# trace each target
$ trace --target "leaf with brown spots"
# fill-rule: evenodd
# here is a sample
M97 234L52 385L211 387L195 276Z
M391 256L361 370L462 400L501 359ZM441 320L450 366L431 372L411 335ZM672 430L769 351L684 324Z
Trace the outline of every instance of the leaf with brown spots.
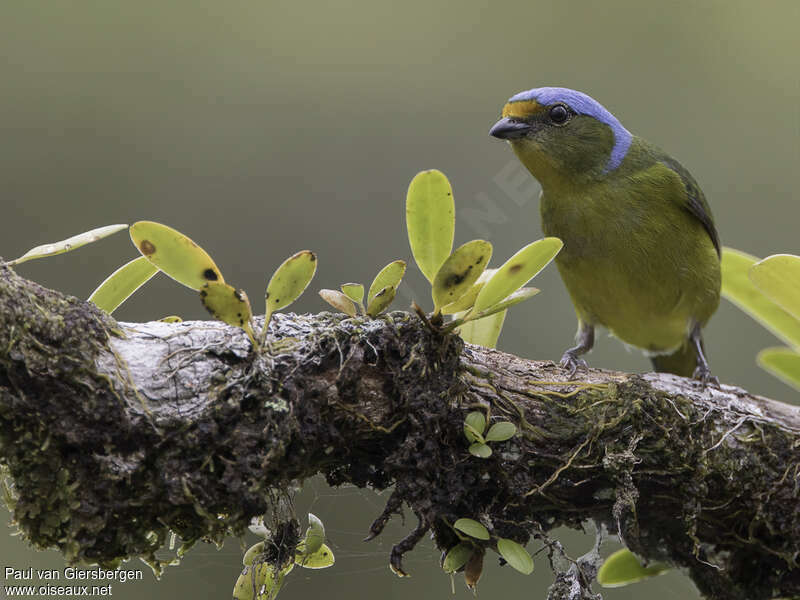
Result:
M467 293L483 272L492 256L492 246L490 242L483 240L474 240L464 244L455 250L439 269L433 281L432 294L436 312L440 311L442 307L455 302Z
M254 346L257 346L253 333L251 322L252 314L251 307L246 293L242 290L238 290L223 282L209 282L203 286L200 292L201 300L205 308L216 318L230 325L244 329Z
M276 311L286 307L296 300L303 292L315 275L317 264L316 254L308 250L304 250L297 253L285 260L278 268L270 279L265 293L266 309L265 328L271 315Z
M504 263L484 285L477 296L472 311L476 314L487 309L500 302L519 289L537 274L553 259L564 245L558 238L548 237L529 244L520 250Z
M370 301L366 311L368 316L375 317L386 309L390 305L394 298L396 293L396 287L389 285L380 290Z
M476 282L460 299L452 303L442 307L442 313L448 315L454 315L460 312L467 311L472 308L479 293L483 286L492 276L498 269L485 269Z
M296 555L295 560L295 564L308 569L323 569L332 566L335 562L335 558L333 553L329 546L323 543L318 550L313 553L306 555Z
M396 260L386 266L377 274L372 283L367 294L367 298L368 304L382 290L388 286L392 286L396 289L399 285L406 271L406 262L402 260Z
M130 235L134 244L143 256L170 277L181 284L198 291L207 283L225 283L220 270L208 254L187 236L176 230L160 223L148 221L140 221L130 226Z

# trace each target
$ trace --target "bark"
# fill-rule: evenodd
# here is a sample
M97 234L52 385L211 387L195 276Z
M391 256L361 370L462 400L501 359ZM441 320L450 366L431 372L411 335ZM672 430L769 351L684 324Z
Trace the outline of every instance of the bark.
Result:
M368 529L373 538L404 504L417 516L418 526L392 549L390 564L402 574L401 558L429 530L443 551L459 541L451 525L460 516L482 521L493 539L473 542L492 551L499 536L526 543L533 537L545 543L557 576L549 598L593 598L589 587L599 560L594 552L579 560L567 560L548 532L559 525L579 527L590 521L606 527L641 557L683 568L708 599L755 599L800 596L800 459L800 414L798 409L726 385L716 390L672 375L639 375L593 369L573 382L553 362L526 360L437 333L412 314L397 312L375 319L348 318L343 315L276 315L270 325L270 351L254 352L243 332L217 322L119 323L87 303L41 287L0 266L0 461L8 477L8 496L17 525L35 547L59 549L68 560L112 565L125 558L142 557L159 566L154 554L173 531L188 544L241 534L254 516L283 519L281 499L305 479L321 472L333 486L345 483L393 490L385 510ZM490 413L491 422L512 421L519 431L510 441L489 443L494 452L486 460L470 455L463 428L464 416L473 409Z

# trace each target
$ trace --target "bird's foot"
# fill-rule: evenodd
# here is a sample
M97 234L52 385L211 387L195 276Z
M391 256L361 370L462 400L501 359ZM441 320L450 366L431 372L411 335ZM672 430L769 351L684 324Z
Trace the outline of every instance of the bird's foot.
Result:
M563 355L559 363L560 367L568 370L568 374L567 378L570 380L574 377L578 370L588 370L588 365L585 359L582 358L576 353L571 350L567 350Z
M703 365L698 365L693 374L693 378L700 381L704 388L708 387L710 385L720 390L720 382L718 378L712 374L709 368Z

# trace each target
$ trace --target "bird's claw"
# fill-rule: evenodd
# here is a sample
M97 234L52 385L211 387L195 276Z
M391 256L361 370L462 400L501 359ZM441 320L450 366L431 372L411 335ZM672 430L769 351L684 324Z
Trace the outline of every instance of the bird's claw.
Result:
M720 390L720 382L718 378L711 373L710 369L706 366L698 365L693 374L693 379L699 380L704 388L708 387L710 385Z
M564 354L561 359L559 364L561 368L567 369L568 371L567 379L572 380L578 370L588 370L588 365L585 359L582 358L576 354L568 350Z

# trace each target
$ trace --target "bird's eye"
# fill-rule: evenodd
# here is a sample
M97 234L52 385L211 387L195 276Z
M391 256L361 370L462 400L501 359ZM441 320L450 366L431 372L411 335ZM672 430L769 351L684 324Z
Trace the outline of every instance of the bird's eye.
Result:
M552 107L549 112L549 116L552 122L556 124L562 124L566 122L569 117L569 113L565 106L559 104Z

